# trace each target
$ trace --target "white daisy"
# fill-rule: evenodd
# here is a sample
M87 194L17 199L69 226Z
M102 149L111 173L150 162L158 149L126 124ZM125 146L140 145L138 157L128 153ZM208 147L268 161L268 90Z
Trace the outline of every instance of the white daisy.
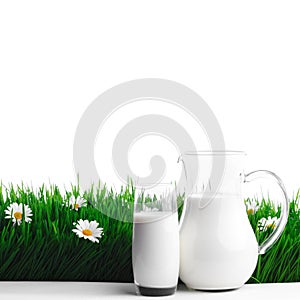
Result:
M71 208L76 210L77 212L78 210L78 209L82 207L86 207L87 206L87 202L83 197L82 199L79 195L76 199L74 196L71 196L69 202L69 206L71 206Z
M24 221L29 223L33 220L29 217L32 217L32 211L29 207L28 205L20 204L14 202L5 210L6 216L5 218L8 219L12 219L12 221L14 224L15 226L16 222L19 226L21 224L22 220L26 220ZM24 205L24 209L23 211L23 207Z
M256 213L259 208L259 206L256 202L252 201L253 202L246 202L246 206L247 214L250 215L250 214L253 215Z
M258 222L258 227L260 230L261 231L267 231L270 227L273 231L276 228L279 222L279 219L276 217L271 218L270 215L267 219L265 218L260 219Z
M96 221L95 220L90 222L87 220L83 220L81 219L75 223L76 225L76 229L71 230L78 235L77 236L80 238L89 239L90 241L99 243L98 237L99 238L101 238L104 233L103 232L103 228L98 228L99 223Z

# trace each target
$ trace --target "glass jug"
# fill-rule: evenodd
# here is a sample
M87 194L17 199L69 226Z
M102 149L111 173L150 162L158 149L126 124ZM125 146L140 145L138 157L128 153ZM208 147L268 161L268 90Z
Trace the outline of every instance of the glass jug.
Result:
M270 171L260 170L245 174L243 170L244 152L234 151L202 151L197 152L186 152L179 157L178 161L182 162L186 178L184 206L180 224L180 278L189 288L207 290L219 290L239 288L249 279L255 269L259 254L264 254L276 241L282 233L287 222L289 205L286 192L283 184L279 177ZM261 178L270 178L278 184L283 194L281 205L281 214L278 225L268 238L259 246L249 221L242 195L242 184Z

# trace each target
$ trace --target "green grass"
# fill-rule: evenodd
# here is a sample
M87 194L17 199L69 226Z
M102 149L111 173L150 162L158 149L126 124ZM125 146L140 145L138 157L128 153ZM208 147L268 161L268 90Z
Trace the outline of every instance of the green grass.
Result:
M61 204L73 194L76 196L80 193L78 187L74 186L71 191L66 191L63 195L55 185L47 189L43 186L36 193L30 188L22 186L5 188L1 184L0 189L0 280L61 280L116 281L128 281L132 279L131 262L131 240L132 224L112 219L102 214L89 203L86 207L80 208L78 212ZM99 244L79 238L71 230L76 227L72 224L80 219L96 220L104 230L104 235L100 240ZM10 220L5 219L4 209L12 202L28 204L33 212L32 223L22 222L20 226L14 226ZM107 205L114 209L119 201L126 200L131 201L133 200L125 198L133 195L128 189L118 194L104 189L97 188L97 195L100 205ZM85 199L96 200L91 198L91 192L83 194ZM121 218L123 209L117 214Z
M61 191L54 185L47 188L43 186L37 190L23 185L6 187L1 183L0 188L0 280L54 280L109 281L132 282L133 278L131 263L131 252L132 222L122 222L133 217L132 204L128 210L126 203L133 203L135 190L131 184L123 188L119 193L104 187L93 187L90 191L81 192L78 186L72 186L69 190ZM259 257L257 268L248 283L267 282L285 282L300 281L300 231L299 192L290 203L290 210L289 221L283 234L276 244L266 254ZM80 219L96 220L104 230L104 235L100 240L99 244L77 237L71 230L76 227L72 224ZM27 223L23 220L20 226L14 225L11 220L5 218L5 209L13 202L28 204L33 213L32 222ZM260 242L271 232L260 232L257 227L257 222L261 217L274 216L279 216L280 210L276 211L272 201L263 201L257 212L253 215L249 215L249 220ZM64 204L72 195L77 196L79 195L88 200L88 205L76 211ZM100 212L104 209L117 216L118 220L109 217Z
M295 282L300 282L300 221L299 190L294 199L290 203L289 219L282 235L269 251L265 254L258 257L258 263L256 269L253 274L248 283L256 283ZM260 244L270 234L270 230L266 232L262 232L258 230L257 225L259 219L268 216L275 217L280 217L280 206L277 212L273 203L269 200L263 200L257 212L253 215L249 215L249 220Z

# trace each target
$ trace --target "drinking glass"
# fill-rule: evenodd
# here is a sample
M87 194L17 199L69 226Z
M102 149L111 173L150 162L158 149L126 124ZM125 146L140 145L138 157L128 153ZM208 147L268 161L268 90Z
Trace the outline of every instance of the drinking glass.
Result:
M136 193L135 199L132 248L132 252L134 280L138 294L149 296L167 296L175 293L177 286L179 271L179 231L177 207L177 195L175 186L171 183L161 183L159 184L144 186L141 190Z

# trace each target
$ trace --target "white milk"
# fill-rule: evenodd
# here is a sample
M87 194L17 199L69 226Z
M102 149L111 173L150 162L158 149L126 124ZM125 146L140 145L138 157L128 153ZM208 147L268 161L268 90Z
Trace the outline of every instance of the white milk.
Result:
M134 278L135 282L138 286L153 288L168 288L175 287L178 281L179 267L179 241L178 218L178 214L169 212L140 212L134 214L133 241L132 249Z
M196 289L228 289L237 288L243 285L251 276L256 266L258 255L258 245L254 234L248 219L243 201L240 197L233 195L219 195L209 204L204 208L200 208L200 199L199 195L193 195L187 201L186 212L180 228L180 278L188 287Z

